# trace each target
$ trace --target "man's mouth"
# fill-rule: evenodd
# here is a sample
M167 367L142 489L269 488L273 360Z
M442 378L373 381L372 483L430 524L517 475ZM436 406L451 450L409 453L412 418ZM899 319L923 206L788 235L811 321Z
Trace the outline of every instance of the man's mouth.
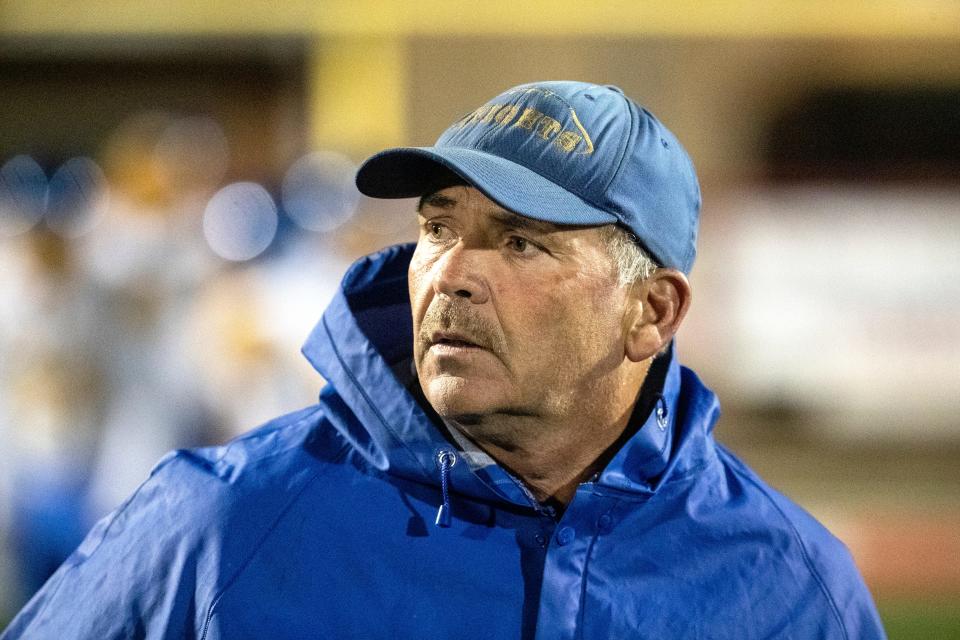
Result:
M482 349L484 348L468 336L451 332L436 332L430 335L431 347L439 347L452 350L457 349Z

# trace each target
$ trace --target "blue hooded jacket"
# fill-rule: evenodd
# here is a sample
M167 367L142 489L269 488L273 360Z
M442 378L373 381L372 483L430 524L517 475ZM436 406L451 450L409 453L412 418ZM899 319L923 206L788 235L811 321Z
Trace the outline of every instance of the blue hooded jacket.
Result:
M131 499L102 521L11 624L1 639L223 638L536 638L542 640L633 638L732 639L872 639L884 636L874 605L845 547L804 511L770 488L710 436L719 411L715 395L670 356L660 402L600 475L580 488L560 518L530 499L523 486L496 465L483 465L451 444L406 387L413 337L405 275L412 246L393 247L355 263L303 351L327 380L317 405L274 421L222 447L174 452L163 459ZM435 513L447 499L449 527L435 526Z

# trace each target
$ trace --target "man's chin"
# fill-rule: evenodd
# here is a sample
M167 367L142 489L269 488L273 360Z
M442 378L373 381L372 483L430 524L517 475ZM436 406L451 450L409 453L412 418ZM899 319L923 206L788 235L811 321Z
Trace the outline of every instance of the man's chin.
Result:
M495 404L492 397L492 386L489 381L458 376L440 375L421 382L425 397L439 415L446 419L458 421L465 420L476 421L491 411Z

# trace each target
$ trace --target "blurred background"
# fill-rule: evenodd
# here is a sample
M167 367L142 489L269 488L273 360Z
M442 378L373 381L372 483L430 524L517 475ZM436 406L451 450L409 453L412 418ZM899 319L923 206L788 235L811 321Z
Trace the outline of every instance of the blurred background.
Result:
M725 412L716 433L773 484L820 518L851 547L893 638L960 638L960 139L960 3L946 0L674 2L459 2L382 0L269 2L0 0L0 629L77 544L91 524L121 502L170 448L222 442L278 414L312 404L322 383L298 352L350 262L367 252L416 237L412 203L367 201L351 185L357 161L387 145L430 144L447 125L510 85L541 79L577 79L616 84L659 116L685 143L700 172L704 202L693 309L678 341L681 358L719 392Z

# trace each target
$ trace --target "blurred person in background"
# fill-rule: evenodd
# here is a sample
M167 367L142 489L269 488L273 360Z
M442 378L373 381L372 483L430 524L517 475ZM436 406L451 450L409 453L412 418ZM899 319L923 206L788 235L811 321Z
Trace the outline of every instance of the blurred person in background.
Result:
M103 301L80 271L70 247L59 235L41 227L26 235L19 251L8 253L2 272L5 288L18 303L5 310L6 319L1 325L0 379L6 392L0 396L0 448L4 453L1 514L7 514L7 540L14 587L24 599L40 587L81 540L92 522L86 501L91 462L97 447L103 390L100 385L103 360L98 350L97 306Z
M700 196L694 169L682 146L658 120L614 88L571 82L543 82L510 89L453 124L431 148L390 149L366 161L356 178L362 192L380 198L419 197L420 241L371 255L355 263L303 350L327 381L317 405L278 419L223 447L176 452L164 458L132 498L100 523L5 632L4 640L23 637L418 637L550 638L707 637L883 638L873 603L846 549L808 514L769 487L711 437L719 402L691 371L679 365L674 339L691 301L688 273L695 258Z
M211 407L196 384L202 370L197 355L197 339L190 324L197 293L219 267L203 243L200 227L204 189L189 153L160 153L172 145L170 132L178 122L163 112L148 112L131 117L113 132L104 150L104 171L110 183L110 202L91 229L76 241L78 260L87 277L100 292L99 320L108 334L101 340L106 384L101 431L87 495L92 513L108 513L138 486L145 472L166 450L198 442L209 443L218 440L219 426Z
M0 595L0 603L16 602L18 607L36 592L77 545L91 525L123 501L158 457L172 448L218 440L217 423L191 377L196 377L192 332L187 328L195 292L217 266L194 229L199 223L196 181L184 174L184 157L158 157L157 150L171 126L171 118L153 112L136 116L116 130L104 153L106 176L90 158L68 159L48 180L43 169L24 155L5 163L0 188L0 227L8 227L0 267L0 293L14 302L0 313L0 442L7 455L0 474L0 541L10 592Z

